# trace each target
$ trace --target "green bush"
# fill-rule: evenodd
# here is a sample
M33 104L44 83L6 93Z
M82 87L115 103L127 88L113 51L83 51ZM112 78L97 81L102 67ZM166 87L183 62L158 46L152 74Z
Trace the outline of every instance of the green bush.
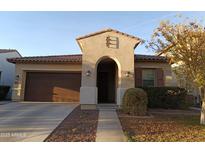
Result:
M5 99L9 91L10 87L8 86L0 86L0 101Z
M147 92L148 98L148 107L151 108L156 108L173 109L187 109L190 105L191 104L186 102L186 97L187 93L185 89L177 87L141 87Z
M187 105L190 106L194 106L195 104L195 96L191 95L192 94L187 94L185 100Z
M147 105L148 101L146 92L142 89L138 88L131 88L127 90L126 91L123 97L122 107L122 111L125 113L133 115L143 116L146 115L147 111Z

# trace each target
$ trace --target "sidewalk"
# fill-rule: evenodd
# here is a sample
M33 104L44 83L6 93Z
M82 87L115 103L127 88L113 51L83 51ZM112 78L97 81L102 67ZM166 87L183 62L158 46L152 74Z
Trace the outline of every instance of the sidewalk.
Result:
M122 142L127 141L127 140L122 130L121 124L118 118L116 111L113 109L100 109L98 123L96 139L96 142Z

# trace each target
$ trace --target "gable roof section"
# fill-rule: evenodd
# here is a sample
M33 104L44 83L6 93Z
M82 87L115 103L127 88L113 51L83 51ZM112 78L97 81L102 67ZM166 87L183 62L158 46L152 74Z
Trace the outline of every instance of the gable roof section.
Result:
M54 63L61 64L65 63L76 64L81 64L82 62L82 56L81 54L78 54L74 55L64 55L46 56L42 56L30 57L12 58L7 59L9 62L14 63L24 63L24 64L28 63L32 63L36 64L41 63L39 64L45 63L56 64ZM153 62L168 63L168 59L165 57L160 56L146 55L140 55L136 54L134 60L135 58L135 62Z
M101 34L107 32L113 32L126 36L130 38L135 39L139 41L141 41L141 39L135 36L124 33L117 30L116 30L109 28L104 30L103 30L93 33L88 34L77 38L75 39L78 40L90 37Z
M20 58L21 57L22 57L20 53L15 49L0 49L0 54L14 53L14 52L18 54Z

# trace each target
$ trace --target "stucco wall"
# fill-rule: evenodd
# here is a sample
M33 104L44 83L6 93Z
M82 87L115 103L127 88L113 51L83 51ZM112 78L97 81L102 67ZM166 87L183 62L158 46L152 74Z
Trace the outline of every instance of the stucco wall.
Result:
M12 99L14 101L22 101L24 100L25 86L26 76L26 72L50 72L63 72L76 71L78 72L82 70L82 68L81 64L46 64L16 64L16 75L19 75L19 79L16 83L15 82L13 86Z
M9 52L5 53L0 53L0 70L1 74L0 81L0 85L8 85L12 87L14 81L15 75L15 65L13 64L8 62L7 59L8 58L20 57L20 55L16 52ZM11 88L10 90L7 97L9 100L11 97L11 90L12 92Z
M169 63L164 63L148 62L136 62L135 64L135 68L138 68L136 67L141 68L162 68L164 72L164 76L165 86L177 86L177 82L175 77L173 75L172 68L171 70L171 65L167 64Z
M26 72L37 71L37 72L42 71L48 72L49 71L57 72L68 71L82 71L82 65L80 64L75 64L77 65L71 64L16 64L16 75L20 75L18 76L20 77L18 83L14 84L13 87L13 95L12 97L14 101L23 101L24 99L24 93L26 77ZM176 86L174 81L168 80L173 77L171 76L172 74L170 65L166 63L159 63L141 62L137 62L136 64L135 62L135 67L148 68L163 68L165 76L165 78L169 78L165 80L165 86ZM93 97L92 94L86 94L87 98ZM88 89L86 92L90 92ZM92 88L91 91L93 90Z
M83 73L82 84L84 86L96 86L96 73L97 65L102 59L103 58L109 57L113 59L114 59L118 66L119 71L119 77L124 78L127 71L130 71L133 76L134 70L134 47L138 41L134 39L118 34L114 32L107 32L102 34L90 37L80 40L79 41L80 46L81 46L83 57L83 65L82 69ZM114 36L119 38L119 47L118 49L108 48L106 45L106 37L108 36ZM128 79L126 80L118 80L122 82L120 82L121 87L134 86L132 81ZM89 78L85 76L87 70L90 70L92 74ZM132 80L134 79L133 77Z
M120 90L127 88L134 87L135 83L134 78L134 48L137 43L139 43L139 40L122 35L111 31L112 32L107 32L78 40L77 40L79 44L82 51L83 56L82 60L82 71L81 100L81 104L97 104L97 89L96 84L97 72L97 68L98 64L102 59L109 58L113 59L116 63L118 68L118 94L117 94L119 98L121 94L120 93L125 90ZM113 36L118 38L119 40L119 48L111 48L107 47L106 42L106 38L109 36ZM87 96L88 94L88 90L93 93L89 99ZM91 72L91 76L86 76L86 72L89 70ZM126 77L126 72L130 72L130 76ZM120 99L117 100L120 101Z

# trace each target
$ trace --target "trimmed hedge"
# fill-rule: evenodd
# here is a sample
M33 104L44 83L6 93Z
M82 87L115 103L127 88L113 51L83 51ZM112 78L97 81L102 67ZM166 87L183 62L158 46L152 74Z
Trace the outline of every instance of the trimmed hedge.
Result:
M191 104L186 102L186 97L187 93L185 89L184 88L174 87L141 87L147 92L148 98L148 107L151 108L156 108L173 109L187 109L190 105Z
M0 101L5 99L9 91L10 87L11 86L0 86Z
M123 98L122 106L120 107L122 107L122 111L127 114L141 116L143 116L147 114L147 106L148 100L146 92L143 89L139 88L131 88L126 90L124 95Z
M194 106L195 104L195 100L196 102L195 98L196 99L194 95L188 94L186 96L186 103L190 105L188 106Z

